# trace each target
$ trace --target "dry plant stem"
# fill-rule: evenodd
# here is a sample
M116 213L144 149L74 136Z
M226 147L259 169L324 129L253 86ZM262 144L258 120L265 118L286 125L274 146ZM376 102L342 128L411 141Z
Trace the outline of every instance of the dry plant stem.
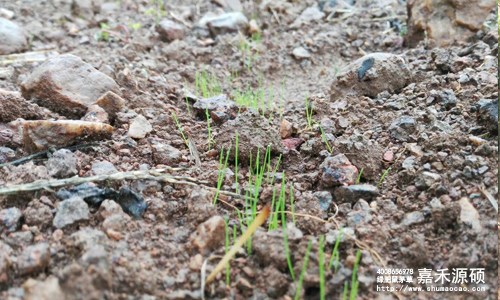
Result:
M236 253L251 236L257 229L257 228L263 224L269 215L270 209L268 205L266 205L259 215L254 219L252 223L245 232L235 243L231 249L225 254L223 258L214 269L205 282L205 284L208 284L215 279L215 277L225 266Z

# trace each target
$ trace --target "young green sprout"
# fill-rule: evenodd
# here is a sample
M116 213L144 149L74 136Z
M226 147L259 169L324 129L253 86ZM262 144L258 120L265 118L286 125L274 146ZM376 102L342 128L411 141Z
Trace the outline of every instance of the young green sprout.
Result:
M188 148L189 148L189 144L182 130L179 122L174 111L172 109L172 114L174 118L179 130L184 141Z
M324 131L320 124L317 122L313 120L311 120L319 126L322 136L323 141L324 141L327 146L330 153L332 153L332 150L328 142L324 133Z
M335 271L336 273L338 268L338 264L339 256L338 249L340 242L343 230L343 228L341 227L338 235L336 241L332 254L329 265L329 269L331 269L334 262L335 259Z
M283 197L282 201L279 201L282 203L281 210L281 215L283 232L284 244L287 259L287 263L291 274L292 279L295 280L295 275L294 273L290 255L290 251L289 249L287 236L286 229L285 207L285 201L286 203L285 194L285 190L283 185L282 192L282 197Z
M280 120L282 119L283 115L283 104L284 92L286 76L284 76L282 86L282 90L280 102Z
M229 234L228 221L228 217L227 214L224 218L225 222L225 253L227 254L229 250ZM226 265L226 285L229 286L230 284L230 266L229 261Z
M382 184L384 179L387 174L391 169L391 167L389 167L383 174L379 182L379 186L380 188Z
M320 298L321 300L325 300L325 283L324 262L324 237L322 234L319 239L319 257L318 261L319 265L319 270L320 290Z
M223 168L222 167L222 161L224 152L224 148L221 149L221 154L219 166L218 176L218 180L217 189L213 204L216 205L216 204L221 187L224 180L224 176L227 165L228 160L231 148L231 146L228 150Z
M235 180L236 192L237 194L239 190L238 183L238 148L239 142L238 137L238 133L236 133L235 151Z
M359 174L355 184L357 184L355 185L359 184L361 178L364 168L362 168Z
M313 240L311 239L308 244L306 252L304 257L302 269L299 279L298 286L297 284L297 289L294 300L298 300L299 299L303 281L307 267L308 262L309 258L309 254L312 246Z
M188 113L191 114L190 109L190 107L187 94L186 93L185 99L187 107ZM184 85L187 89L188 83L187 85L187 80L185 80L185 85Z
M359 283L356 279L357 270L358 266L361 256L361 251L359 250L357 250L356 261L353 270L351 286L350 300L355 300L356 298L357 293L359 285Z
M211 134L210 119L210 115L208 109L208 104L206 107L207 126L208 128L208 149L210 152L211 146L211 142L212 138Z
M291 184L290 187L290 199L291 205L292 219L295 226L295 218L294 209L293 192L293 184Z

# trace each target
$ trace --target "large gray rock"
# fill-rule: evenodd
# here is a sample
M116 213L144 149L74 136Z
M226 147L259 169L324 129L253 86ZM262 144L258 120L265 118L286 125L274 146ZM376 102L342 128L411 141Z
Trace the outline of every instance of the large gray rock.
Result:
M86 63L79 57L70 54L66 54L50 58L32 72L21 84L21 89L23 97L27 99L37 99L39 104L64 115L70 118L79 118L85 115L89 106L93 104L105 93L109 91L119 94L120 92L119 88L115 81Z
M88 220L90 215L88 204L81 198L75 197L58 203L56 216L53 221L53 225L57 228L63 228L69 225L72 225L79 222Z
M393 93L400 90L410 83L412 79L411 72L407 66L404 57L388 53L372 53L360 58L343 68L336 76L331 86L330 93L330 98L331 102L350 97L368 96L374 98L381 92L386 91Z
M407 116L403 116L399 118L398 118L391 123L389 130L391 138L398 139L396 140L403 141L409 141L410 139L409 135L413 134L416 130L417 124L415 119L411 117Z
M342 200L348 202L354 203L360 199L370 200L378 195L378 191L377 187L372 185L366 184L358 184L360 185L342 186L336 189L334 193L336 200Z
M14 53L21 52L27 49L28 45L28 38L24 30L15 23L4 18L0 18L0 55L2 55Z

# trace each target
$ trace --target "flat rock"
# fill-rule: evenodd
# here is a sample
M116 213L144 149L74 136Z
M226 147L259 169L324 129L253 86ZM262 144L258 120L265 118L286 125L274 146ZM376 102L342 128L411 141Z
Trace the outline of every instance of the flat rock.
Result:
M364 200L368 201L372 199L378 195L378 188L375 186L367 184L360 184L358 185L342 186L335 189L334 193L336 200L344 200L344 202L349 202L354 203L360 199L364 199Z
M5 122L5 123L13 121L19 118L22 118L26 120L30 120L45 119L50 117L53 115L49 111L35 104L29 102L22 98L20 92L14 92L0 89L0 122Z
M184 37L184 27L180 24L168 19L163 19L156 27L156 32L158 32L161 40L166 42L170 42L176 40L182 40Z
M19 273L23 275L41 271L47 267L50 263L50 246L46 243L40 243L35 245L29 246L25 248L18 258L17 265Z
M328 157L323 161L319 167L321 177L321 181L323 185L328 187L354 184L358 176L358 171L356 167L352 165L348 158L343 154L339 154L332 157Z
M415 180L415 185L418 189L423 190L427 189L433 185L433 184L441 181L441 177L439 174L426 171L421 171L417 176Z
M24 30L15 23L9 20L4 18L0 18L0 41L2 41L0 44L0 55L3 55L25 51L28 47L28 37Z
M39 100L37 104L41 105L70 118L79 118L85 115L89 106L97 101L101 96L109 91L116 93L120 93L119 87L114 80L94 68L89 64L85 63L81 58L70 54L66 54L47 59L44 63L37 67L21 84L21 89L23 97L27 99L34 99Z
M428 44L432 47L444 47L460 41L466 42L475 35L476 32L480 30L495 5L495 1L488 1L473 0L469 1L434 1L430 2L420 1L407 1L408 21L407 19L408 29L405 38L410 47L415 47L421 40L428 39Z
M75 154L67 149L59 149L49 158L46 165L49 175L53 177L60 178L65 178L74 176L78 173L77 168L77 160Z
M57 212L55 217L53 221L53 225L57 228L63 228L69 225L72 225L79 222L88 220L90 216L89 208L87 203L83 199L78 197L75 197L70 199L59 202L57 206Z
M259 151L260 162L264 158L267 146L271 144L271 155L278 155L283 153L283 146L279 132L274 128L270 127L267 119L252 109L248 109L247 111L241 114L234 120L230 120L223 124L219 132L214 138L216 140L218 149L224 148L225 152L231 147L231 151L229 155L230 160L234 160L234 153L236 137L236 133L238 133L239 144L238 149L238 162L245 164L249 163L251 154L254 161Z
M295 58L299 60L306 59L310 58L311 56L311 55L305 48L301 47L297 47L296 49L295 47L292 53L292 54Z
M23 138L24 148L30 153L45 150L51 147L64 147L87 142L96 141L109 138L113 131L113 127L109 125L101 123L90 122L71 120L49 121L46 120L42 121L25 121L23 124Z
M94 161L96 162L92 163L91 172L93 176L98 175L111 175L109 174L117 173L118 171L114 165L111 162L107 161Z
M153 130L153 128L149 121L143 116L142 115L138 115L132 122L129 127L128 136L132 138L139 139L143 138L149 133Z
M360 58L341 69L332 82L330 92L330 101L333 102L351 97L368 96L375 99L380 92L387 91L391 94L400 90L410 83L412 79L411 72L407 66L404 57L388 53L371 53Z

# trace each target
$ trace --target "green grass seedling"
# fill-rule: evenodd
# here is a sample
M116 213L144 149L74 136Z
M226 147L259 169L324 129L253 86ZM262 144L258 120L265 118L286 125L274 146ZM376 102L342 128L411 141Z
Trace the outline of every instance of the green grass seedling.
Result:
M216 204L221 187L224 180L224 176L227 165L228 160L231 147L229 147L228 152L227 151L225 162L223 168L222 167L222 160L224 152L224 148L221 149L221 156L219 165L218 180L217 189L214 201L214 205L216 205Z
M189 144L182 130L179 122L174 111L172 109L172 114L174 118L179 130L184 141L187 147L189 148Z
M391 167L389 167L383 174L379 182L379 186L380 188L382 184L385 177L391 169Z
M225 221L225 253L227 254L229 250L229 237L228 220L228 216L226 216L224 217ZM226 265L226 285L229 286L230 286L230 266L229 261Z
M335 271L336 273L338 268L338 264L339 256L338 249L340 242L343 230L343 228L341 227L338 235L336 241L332 254L329 265L329 269L331 269L334 262L335 259Z
M361 256L361 252L359 249L357 252L355 265L354 265L352 277L351 287L350 300L355 300L356 298L359 285L359 283L356 279L357 270Z
M361 178L364 168L362 168L359 174L355 184L357 184L355 185L359 184Z
M324 237L322 234L319 239L319 257L318 261L319 265L319 270L320 290L320 298L321 300L325 300L325 283L324 262Z
M302 270L300 275L298 284L297 289L294 300L299 300L300 294L302 287L302 285L306 270L307 270L307 266L309 258L310 251L312 246L313 240L311 239L308 244L308 245L304 258L303 263Z

